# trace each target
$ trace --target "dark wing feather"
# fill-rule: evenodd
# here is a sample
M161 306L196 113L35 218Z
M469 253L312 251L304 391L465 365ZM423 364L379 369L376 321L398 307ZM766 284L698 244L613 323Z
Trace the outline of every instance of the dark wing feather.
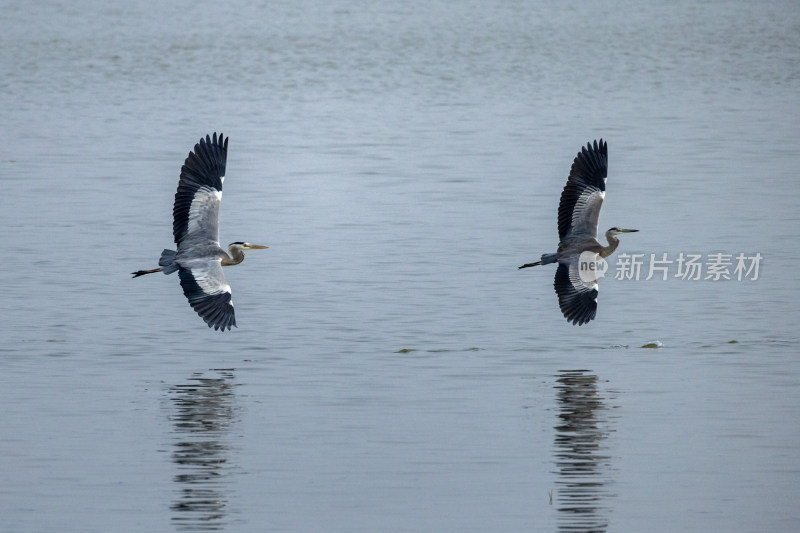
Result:
M558 213L558 223L559 237L562 241L567 235L585 234L591 237L597 236L597 226L599 214L605 192L605 183L607 176L607 143L600 139L599 143L595 139L594 146L590 143L579 152L574 160L568 179L561 196Z
M559 263L554 282L554 287L558 297L561 310L564 316L575 325L581 325L587 323L595 318L597 306L598 286L596 282L586 283L580 279L577 261L569 264Z
M224 331L236 325L234 310L231 298L231 290L225 279L219 260L212 260L205 263L196 262L191 268L180 267L179 272L180 282L184 292L191 306L210 327Z
M226 165L228 139L221 134L214 133L212 137L207 136L196 144L193 151L189 153L181 170L180 178L175 198L173 213L174 218L173 229L175 243L180 244L189 234L202 231L205 237L213 241L218 241L218 211Z

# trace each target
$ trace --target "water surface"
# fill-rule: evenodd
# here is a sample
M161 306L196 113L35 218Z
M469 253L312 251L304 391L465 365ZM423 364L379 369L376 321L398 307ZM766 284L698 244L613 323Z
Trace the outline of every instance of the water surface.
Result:
M0 94L6 135L0 151L5 261L0 277L5 296L0 317L0 421L0 515L8 531L688 531L793 531L797 520L800 403L795 262L799 168L800 10L795 2L683 2L666 6L619 1L555 7L544 3L416 2L363 4L345 0L334 2L109 5L103 2L8 4L0 44ZM619 253L760 253L763 257L758 281L601 280L598 319L578 329L562 319L552 287L554 269L515 269L556 248L556 205L572 159L581 145L600 136L609 142L610 174L600 225L641 229L623 238ZM270 245L226 273L236 298L238 330L224 334L208 330L188 305L174 276L128 277L133 270L153 267L162 248L170 246L172 201L182 161L200 136L217 130L231 136L220 237Z

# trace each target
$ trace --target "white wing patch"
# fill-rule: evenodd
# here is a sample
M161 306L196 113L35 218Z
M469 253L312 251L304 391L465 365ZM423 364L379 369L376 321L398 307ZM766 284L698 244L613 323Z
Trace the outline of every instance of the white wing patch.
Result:
M592 280L587 280L583 277L581 275L578 263L572 263L569 267L569 278L572 285L577 291L582 292L593 289L598 291L599 287L596 278ZM594 299L596 302L596 297Z
M191 269L193 277L204 293L210 295L225 293L231 293L231 288L225 281L223 277L222 281L216 274L221 274L221 266L212 264L214 262L208 262L208 268L199 268L195 267Z
M582 224L586 224L586 213L592 210L595 204L602 203L605 195L605 191L601 191L595 188L586 188L577 200L573 209L572 216L572 220L571 224L573 228L582 226ZM597 211L599 212L599 207Z
M226 329L236 325L234 311L230 301L231 290L225 279L219 258L196 260L189 265L182 265L179 271L179 275L184 293L193 309L197 312L210 327Z
M554 285L559 301L559 306L566 319L576 325L587 323L595 318L597 306L598 286L596 280L586 280L580 275L578 261L568 264L560 263L557 270Z
M187 233L190 234L201 230L203 221L208 219L209 210L216 210L222 198L222 192L206 186L201 186L196 192L192 200L188 215L188 222Z

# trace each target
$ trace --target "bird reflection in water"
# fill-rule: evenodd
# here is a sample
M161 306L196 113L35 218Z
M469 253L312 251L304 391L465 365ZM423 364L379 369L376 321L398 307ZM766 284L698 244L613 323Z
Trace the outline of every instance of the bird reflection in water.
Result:
M604 452L607 448L604 442L611 431L609 411L598 389L598 377L587 370L561 370L556 385L559 408L559 421L555 428L555 459L558 470L557 490L554 498L559 514L559 531L604 532L608 527L608 499L613 496L608 488L613 472L611 457Z
M236 421L236 408L234 404L234 376L232 370L218 370L217 377L204 377L202 373L196 374L187 383L173 386L169 390L175 439L173 446L172 459L179 471L174 480L179 490L171 507L173 514L173 523L178 530L205 531L217 531L225 528L228 500L225 490L230 473L229 458L230 447L227 442L231 427Z

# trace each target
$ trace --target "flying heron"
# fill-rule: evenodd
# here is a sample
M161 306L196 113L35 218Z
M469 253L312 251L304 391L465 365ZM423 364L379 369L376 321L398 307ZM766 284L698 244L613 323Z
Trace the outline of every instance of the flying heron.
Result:
M586 145L577 155L572 165L568 179L561 196L558 213L558 227L560 242L556 253L544 253L539 261L522 265L519 269L558 262L554 284L562 314L575 325L582 325L594 319L596 314L598 289L596 266L596 257L606 258L614 252L619 244L618 235L638 231L634 229L611 228L606 232L607 246L603 246L597 239L598 219L605 193L605 185L607 177L607 143L600 139Z
M161 271L165 274L178 273L184 293L192 307L209 326L224 331L236 325L230 287L227 283L221 267L240 264L244 259L244 250L268 248L240 241L229 244L227 253L220 247L218 216L226 165L228 138L214 133L212 137L201 138L187 157L182 167L173 209L173 232L177 250L163 250L156 269L142 270L132 273L134 278L144 275Z

